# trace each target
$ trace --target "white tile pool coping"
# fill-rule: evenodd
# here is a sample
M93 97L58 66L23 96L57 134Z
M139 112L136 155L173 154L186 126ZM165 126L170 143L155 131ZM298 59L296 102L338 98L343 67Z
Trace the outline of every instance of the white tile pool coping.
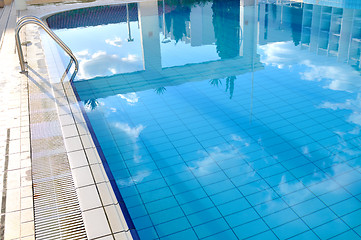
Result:
M47 64L50 76L49 81L53 83L53 88L54 94L58 101L57 107L67 153L81 210L87 235L89 239L103 238L107 237L119 239L131 239L128 228L104 170L100 159L98 155L88 129L83 118L76 99L69 82L64 82L65 92L62 85L57 83L61 77L55 73L57 68L55 62L51 62L52 57L47 57ZM48 56L49 52L44 54Z
M32 43L27 49L37 46L44 51L46 58L46 63L43 69L34 69L40 72L47 72L49 77L43 80L50 82L53 88L52 95L56 98L58 114L64 141L75 186L82 214L87 235L89 239L132 239L130 232L115 195L113 191L85 121L70 83L66 80L63 85L59 81L65 69L60 61L60 57L57 51L54 47L55 43L51 41L42 42L40 38L40 28L33 25L29 25L24 30L26 37L22 41L29 41ZM57 12L86 7L101 5L118 4L125 3L125 1L98 1L90 3L80 3L57 5L33 6L29 6L27 10L19 12L21 16L30 15L34 15L40 17L51 15ZM27 57L29 61L29 66L33 66L31 62L37 60L36 56L33 56L35 52L27 51Z

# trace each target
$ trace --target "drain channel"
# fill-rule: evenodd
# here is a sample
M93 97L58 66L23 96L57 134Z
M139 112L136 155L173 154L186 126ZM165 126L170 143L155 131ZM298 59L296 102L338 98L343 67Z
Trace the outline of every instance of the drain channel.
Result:
M32 163L32 169L34 196L34 209L35 231L36 239L42 239L46 240L57 239L85 239L87 238L81 213L71 173L66 156L50 155L51 156L34 157Z

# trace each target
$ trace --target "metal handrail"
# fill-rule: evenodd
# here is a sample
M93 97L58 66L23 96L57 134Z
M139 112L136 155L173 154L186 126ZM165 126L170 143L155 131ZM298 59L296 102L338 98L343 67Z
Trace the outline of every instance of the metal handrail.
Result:
M77 73L79 68L79 64L76 58L68 46L40 19L34 16L25 16L18 21L15 33L16 46L19 58L21 69L21 73L25 73L26 72L25 67L25 63L23 53L21 46L20 36L19 35L21 28L27 24L35 24L39 26L48 33L51 38L70 56L71 60L66 70L66 72L68 72L73 62L75 63L75 68L74 72L71 77L70 81L72 81Z
M39 21L39 23L40 23L46 28L48 28L48 26L41 20L35 16L25 16L21 18L20 18L17 23L17 26L21 24L21 23L26 21L29 20ZM55 38L57 38L57 39L61 44L62 42L63 47L68 48L66 49L70 52L72 52L68 46L53 32L51 33L53 33Z

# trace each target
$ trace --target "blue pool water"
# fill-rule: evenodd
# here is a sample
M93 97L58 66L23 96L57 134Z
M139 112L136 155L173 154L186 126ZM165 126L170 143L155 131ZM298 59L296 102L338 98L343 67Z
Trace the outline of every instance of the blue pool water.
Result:
M49 18L48 23L76 54L80 61L80 70L74 86L105 163L109 166L108 173L124 203L140 239L361 239L361 79L360 72L361 10L348 2L349 9L325 5L299 4L271 4L229 0L189 1L178 4L151 1L110 7L100 7L63 13Z

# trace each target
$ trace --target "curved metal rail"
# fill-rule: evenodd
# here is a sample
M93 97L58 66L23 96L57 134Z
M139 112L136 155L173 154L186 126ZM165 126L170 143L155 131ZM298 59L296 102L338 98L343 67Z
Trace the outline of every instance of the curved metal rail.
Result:
M19 58L21 69L21 73L25 73L26 72L25 67L25 63L23 53L21 46L20 36L19 35L20 31L25 25L30 24L35 24L39 26L48 33L53 40L69 55L71 59L70 62L67 67L66 72L66 74L69 70L73 62L75 63L75 68L74 72L71 77L70 81L72 81L77 73L79 68L79 64L76 58L68 46L40 19L34 16L25 16L18 21L15 33L16 46Z

